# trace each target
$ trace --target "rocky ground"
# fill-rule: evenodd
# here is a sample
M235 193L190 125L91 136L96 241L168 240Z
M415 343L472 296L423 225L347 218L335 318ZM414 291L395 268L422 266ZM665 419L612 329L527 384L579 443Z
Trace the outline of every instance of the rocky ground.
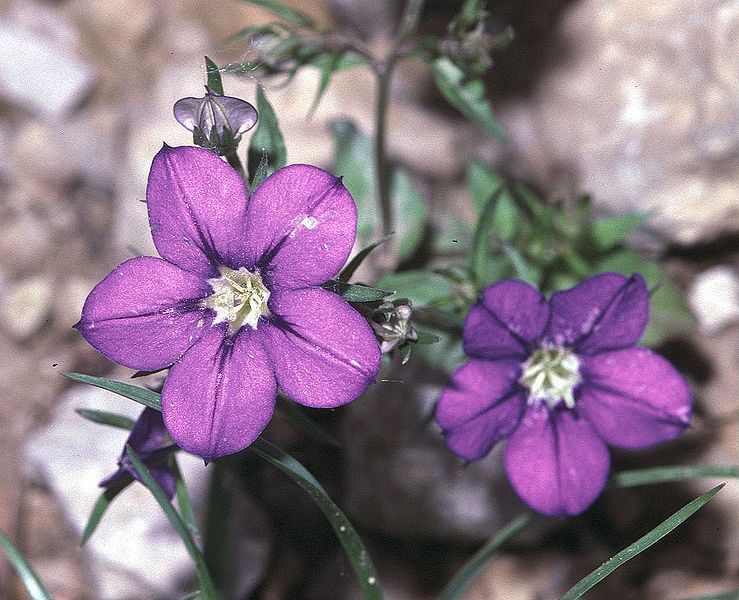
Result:
M171 145L190 143L189 134L171 118L171 105L180 97L200 94L206 53L220 64L251 57L248 44L221 45L228 33L264 18L263 12L234 0L151 2L144 0L6 0L0 7L0 366L0 526L19 544L58 600L173 598L191 575L185 554L143 489L132 488L114 507L89 545L80 550L79 537L97 492L96 483L112 469L125 435L83 422L72 413L77 406L133 408L107 395L70 385L62 370L127 377L106 362L71 328L91 287L118 262L133 253L152 253L143 200L149 163L164 140ZM628 461L628 465L679 462L739 464L739 276L739 3L735 0L648 2L643 0L491 2L498 24L512 23L518 35L491 73L489 85L512 143L505 150L441 105L425 69L407 63L399 72L390 119L390 153L424 183L440 226L451 212L465 215L464 169L471 156L479 154L505 172L560 195L591 192L601 212L647 211L651 218L636 244L663 259L697 316L696 328L660 349L691 377L698 393L695 426L678 442ZM343 453L314 448L278 419L270 431L309 464L365 534L391 600L428 599L475 548L521 509L501 475L497 454L462 471L432 431L418 428L443 381L412 365L354 405L325 421L345 444ZM234 512L229 526L239 533L229 548L233 598L299 598L289 591L302 581L302 599L352 599L352 578L322 519L282 475L247 461L250 483L243 488L227 481L243 510ZM709 485L702 483L610 492L585 517L531 532L488 567L468 595L469 600L550 598L657 522ZM739 484L732 483L685 528L625 568L600 588L599 598L677 598L739 587ZM372 79L356 70L337 77L315 115L306 119L319 75L306 71L285 88L264 82L282 123L291 161L330 166L332 147L327 123L348 116L366 131L372 126ZM292 1L325 23L339 18L358 27L378 49L395 23L396 2ZM448 21L451 2L428 2L426 28ZM21 598L6 562L0 560L0 597ZM196 496L204 498L207 475L197 460L186 467ZM227 79L228 92L252 100L256 79ZM411 388L394 380L423 381Z

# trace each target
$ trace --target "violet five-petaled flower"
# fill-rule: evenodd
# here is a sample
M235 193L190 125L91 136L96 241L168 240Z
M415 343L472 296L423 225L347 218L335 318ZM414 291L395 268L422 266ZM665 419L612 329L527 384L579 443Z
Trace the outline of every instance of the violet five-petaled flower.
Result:
M130 433L118 462L119 467L117 471L102 481L99 485L106 488L125 486L133 480L141 481L141 477L134 466L128 454L128 446L132 448L170 499L174 496L176 484L176 476L170 465L170 458L172 453L177 450L177 446L171 442L164 425L162 415L160 411L147 407L141 413Z
M272 416L278 386L292 400L310 407L336 407L357 398L374 379L380 365L380 352L369 324L339 296L319 286L339 273L351 250L356 236L356 205L340 179L317 167L296 164L276 171L255 189L250 199L239 173L207 150L191 147L165 147L153 159L147 187L148 214L154 243L161 257L135 257L119 265L94 288L86 300L77 328L92 345L106 357L132 369L151 371L171 366L162 390L162 407L165 426L177 445L208 460L244 449L263 431Z
M535 288L521 281L504 280L489 287L469 312L464 325L464 351L472 359L453 374L439 401L435 417L451 450L469 461L483 458L498 441L508 437L504 460L506 472L515 491L531 508L546 515L576 515L587 509L605 487L610 461L607 445L631 449L642 448L678 436L690 422L691 394L686 382L667 360L649 350L635 347L643 332L648 318L648 292L642 276L605 273L589 278L573 288L553 294L548 302Z

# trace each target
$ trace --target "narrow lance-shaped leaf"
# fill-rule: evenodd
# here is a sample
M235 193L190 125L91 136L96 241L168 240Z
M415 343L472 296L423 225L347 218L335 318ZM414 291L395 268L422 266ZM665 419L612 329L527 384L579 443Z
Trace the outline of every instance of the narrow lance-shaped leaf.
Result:
M20 577L28 593L32 600L52 600L52 598L37 575L23 556L4 533L0 532L0 548L5 554L12 565Z
M659 467L638 470L624 471L613 476L612 480L614 484L620 487L631 487L701 478L739 478L739 467L714 465L706 465L702 466L681 466Z
M126 416L111 412L89 409L80 408L75 410L75 412L87 420L97 423L121 429L129 430L133 428L135 421Z
M365 547L354 528L344 514L330 498L318 481L294 458L262 438L258 438L248 449L280 469L304 489L315 502L327 518L337 535L353 567L362 595L363 600L380 600L382 596L374 567Z
M347 282L371 252L376 248L390 239L390 236L387 236L371 244L360 251L344 268L339 275L337 279L342 282Z
M183 541L195 565L201 590L207 600L217 600L217 594L201 552L196 545L187 526L169 501L166 493L153 477L148 469L143 463L133 448L129 444L126 449L133 465L144 484L151 492L167 517L172 526Z
M502 142L507 143L507 138L502 128L494 117L490 102L485 97L484 83L480 79L465 80L465 73L448 58L438 58L432 65L436 86L444 98L464 115L484 128L488 133Z
M160 394L141 387L100 377L76 373L64 373L63 375L73 380L92 385L99 388L107 390L137 402L153 409L161 411L161 399Z
M480 570L501 547L516 534L527 526L533 517L533 513L524 513L509 523L475 553L472 557L457 573L440 595L439 600L457 600L461 598Z
M497 203L504 189L502 185L494 190L485 204L481 212L474 234L469 260L469 268L475 279L479 282L484 268L484 264L488 258L492 223Z
M253 190L270 174L286 165L287 161L287 155L284 141L275 112L266 97L260 85L256 87L257 110L259 114L259 119L257 128L250 141L248 153L248 171L252 178L251 189ZM264 159L265 152L267 156L267 167L260 169L260 164ZM262 178L257 180L257 175Z
M327 60L323 61L318 65L317 65L321 73L321 76L314 100L309 110L309 114L313 114L317 108L330 83L334 73L336 72L340 62L343 51L337 50L328 55Z
M89 517L81 538L80 545L84 545L89 539L95 531L105 513L117 495L133 482L133 479L121 485L109 487L102 492L94 506Z
M374 302L386 297L392 295L392 292L358 284L350 284L336 280L330 280L322 285L322 287L339 295L348 302Z
M217 94L223 96L224 92L220 71L216 63L212 61L209 57L205 56L206 71L207 77L207 87Z
M630 560L657 542L684 522L714 497L725 484L720 484L693 500L638 540L614 556L581 580L562 596L561 600L577 600L601 581L626 562Z

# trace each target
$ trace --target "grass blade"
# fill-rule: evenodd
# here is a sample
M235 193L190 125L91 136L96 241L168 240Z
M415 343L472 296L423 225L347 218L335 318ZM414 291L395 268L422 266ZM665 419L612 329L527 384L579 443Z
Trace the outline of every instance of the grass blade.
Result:
M511 538L528 525L533 517L533 513L524 513L509 523L495 535L492 539L482 546L462 568L444 589L438 600L455 600L460 599L480 570L491 557Z
M143 464L135 451L131 446L127 444L127 452L136 470L145 486L149 489L164 512L172 526L183 541L195 565L201 589L206 600L217 600L217 595L202 554L195 543L186 524L171 504L165 492L151 474L148 468Z
M132 482L132 480L122 485L112 486L104 490L96 502L89 517L81 538L80 545L85 545L96 529L104 514L116 496Z
M474 234L472 244L469 261L469 267L474 276L479 280L479 275L483 270L483 263L488 259L488 251L490 240L490 230L498 200L505 188L501 185L495 189L485 204L480 215Z
M137 402L153 409L161 411L161 398L159 393L141 387L100 377L76 373L63 373L64 376L76 381L89 384L99 388L107 390Z
M20 577L32 600L52 600L51 596L27 561L4 533L0 531L0 548L6 555Z
M173 454L170 458L172 470L175 476L176 485L175 492L182 519L193 537L197 540L200 536L193 510L189 493L176 458Z
M614 556L581 580L561 597L561 600L574 600L578 599L622 565L660 540L684 522L714 497L725 484L722 483L693 500L638 540Z
M712 465L692 466L659 467L621 472L613 476L612 482L619 487L633 487L668 482L672 482L698 478L739 478L739 467Z
M281 470L307 492L328 519L344 549L354 569L362 595L363 600L380 600L382 596L375 569L363 543L352 525L344 514L330 498L321 485L305 467L291 456L269 442L262 438L258 438L248 449Z
M322 285L323 288L335 293L339 295L348 302L355 302L359 303L366 302L375 302L392 295L393 292L367 286L358 284L351 284L335 280L329 280Z
M392 236L386 236L361 250L340 273L337 279L341 282L348 282L348 281L366 258L375 248L389 240Z
M115 413L105 411L90 409L79 408L74 411L84 418L95 423L106 425L121 429L130 430L133 428L135 421L125 416Z
M698 596L693 596L684 598L681 600L739 600L739 589L730 591Z

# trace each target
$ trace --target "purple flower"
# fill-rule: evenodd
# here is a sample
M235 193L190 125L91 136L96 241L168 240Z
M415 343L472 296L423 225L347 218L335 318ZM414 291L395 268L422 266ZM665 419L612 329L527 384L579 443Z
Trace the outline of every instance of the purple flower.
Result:
M340 179L317 167L296 164L279 170L264 181L248 200L244 184L237 172L208 151L192 147L164 147L154 159L148 181L147 200L152 236L161 258L137 257L120 264L90 292L77 327L86 339L105 356L135 370L156 370L172 365L162 391L163 421L177 445L208 460L244 449L262 432L272 416L277 387L297 403L314 407L337 407L358 397L374 379L380 364L380 351L368 323L341 298L319 286L338 274L353 246L356 230L356 205Z
M124 450L118 462L119 467L117 471L99 483L101 487L109 488L127 484L134 480L142 481L129 457L126 447L131 446L149 470L154 478L164 490L170 499L174 496L176 482L175 475L170 465L170 455L178 448L170 440L164 425L161 411L146 407L134 425L124 447Z
M470 310L464 325L464 351L472 359L452 376L438 403L436 419L450 448L466 460L480 460L499 440L509 437L505 451L505 466L510 482L521 498L536 511L550 515L573 515L581 513L598 497L606 482L610 463L607 444L623 448L641 448L676 437L690 423L691 393L685 381L665 359L646 349L633 347L642 335L648 316L648 294L643 277L604 273L586 280L574 288L554 294L548 302L534 287L519 281L502 281L486 289L480 301Z

